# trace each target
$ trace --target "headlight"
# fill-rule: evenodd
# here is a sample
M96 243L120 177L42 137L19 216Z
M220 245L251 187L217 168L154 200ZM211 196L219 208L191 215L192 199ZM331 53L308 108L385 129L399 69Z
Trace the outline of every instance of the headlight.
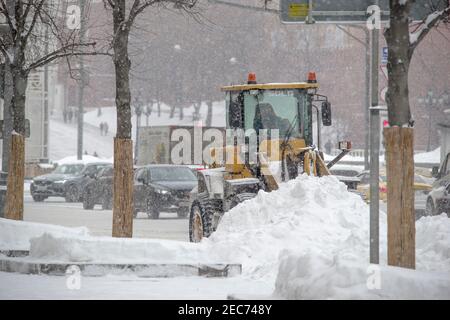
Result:
M163 189L156 189L156 192L160 194L166 194L170 191Z
M56 181L53 183L58 184L63 184L67 181L65 180L58 180L60 181Z

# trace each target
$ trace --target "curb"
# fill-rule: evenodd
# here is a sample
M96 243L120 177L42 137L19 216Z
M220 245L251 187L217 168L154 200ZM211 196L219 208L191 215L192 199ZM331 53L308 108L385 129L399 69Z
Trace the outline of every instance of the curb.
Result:
M82 276L96 276L132 274L139 277L163 278L185 276L218 277L233 277L241 274L242 270L242 265L238 264L160 264L153 263L149 264L116 264L102 263L98 264L94 263L47 263L28 261L21 259L8 258L10 259L0 259L0 272L14 272L23 274L64 276L67 274L73 274L73 266L78 267ZM72 272L66 273L70 266Z

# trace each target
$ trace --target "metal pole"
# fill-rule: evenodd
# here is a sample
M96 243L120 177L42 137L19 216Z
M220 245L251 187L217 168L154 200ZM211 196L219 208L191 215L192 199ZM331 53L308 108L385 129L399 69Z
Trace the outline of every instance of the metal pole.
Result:
M378 103L378 79L379 49L379 31L375 27L372 31L372 53L371 70L372 76L371 107L371 125L370 136L371 134L370 153L370 263L377 264L379 263L379 159L380 137L380 125ZM374 5L378 5L379 1L375 1Z
M364 159L364 164L365 170L369 170L369 156L370 134L370 105L371 107L370 90L371 73L370 66L371 62L370 41L370 35L369 30L365 28L366 40L365 46L366 54L365 77L365 101L364 112L366 128L365 129L365 136Z
M84 98L85 76L84 63L84 59L82 55L79 58L79 62L80 78L78 100L78 112L77 143L77 159L81 161L83 154L83 127L84 115L83 117L84 109L83 102ZM85 39L85 0L80 0L80 10L81 14L80 21L80 42L83 43Z

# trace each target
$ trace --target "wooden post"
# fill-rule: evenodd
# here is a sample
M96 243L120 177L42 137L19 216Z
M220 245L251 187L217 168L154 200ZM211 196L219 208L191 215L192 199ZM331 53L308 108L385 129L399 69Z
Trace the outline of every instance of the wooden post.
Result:
M23 220L24 183L24 170L25 148L25 141L23 136L18 134L13 134L11 138L11 143L8 168L9 168L7 186L5 213L5 218L16 220Z
M115 138L114 141L114 168L113 191L113 220L112 237L132 237L133 227L133 174L133 143L131 139Z
M415 225L414 202L414 192L413 188L414 178L413 143L413 128L390 127L384 129L384 134L386 149L387 191L388 241L388 263L389 265L415 269Z

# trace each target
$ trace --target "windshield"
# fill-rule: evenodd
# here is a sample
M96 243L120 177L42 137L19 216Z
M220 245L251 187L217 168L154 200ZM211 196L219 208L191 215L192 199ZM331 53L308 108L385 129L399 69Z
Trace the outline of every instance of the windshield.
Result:
M63 174L74 175L78 174L83 170L84 166L83 164L71 164L67 165L62 165L57 167L53 172L54 173L59 174Z
M303 97L303 95L296 95L294 90L265 90L267 91L252 92L246 92L244 95L244 102L245 106L244 113L245 130L254 128L257 132L262 129L279 129L279 134L280 138L284 138L290 130L291 137L302 137L301 127L299 128L300 119L298 119L299 105L303 108L303 101L298 101L299 97Z
M190 168L176 167L159 167L157 168L151 168L150 171L152 181L196 181L197 179L195 175Z

